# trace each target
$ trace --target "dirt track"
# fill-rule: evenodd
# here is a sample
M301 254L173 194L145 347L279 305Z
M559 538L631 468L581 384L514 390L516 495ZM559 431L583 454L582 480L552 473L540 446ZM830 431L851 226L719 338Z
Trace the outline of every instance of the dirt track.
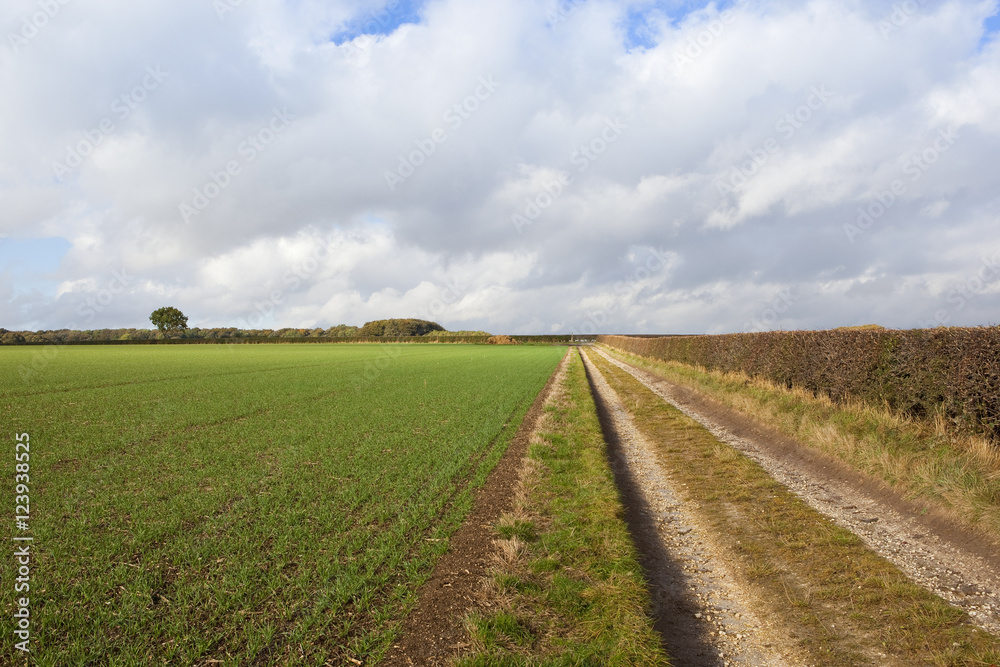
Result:
M706 397L669 382L658 376L620 361L599 349L591 350L629 373L665 400L704 425L720 440L732 446L757 462L775 478L815 509L856 534L873 550L896 565L914 581L967 612L977 625L994 634L1000 634L1000 549L969 530L901 497L898 493L791 439L746 418Z
M683 500L683 491L657 463L655 450L638 429L627 409L584 352L584 360L609 446L613 470L625 500L630 531L637 543L652 595L654 622L675 665L681 666L750 665L799 665L804 663L780 630L755 614L752 595L740 585L712 538L712 530L702 526Z
M995 635L1000 634L1000 548L968 530L907 500L888 488L811 449L704 396L614 358L599 348L581 349L607 439L613 471L627 506L626 520L639 549L652 594L655 624L676 666L809 665L813 662L803 657L786 628L754 613L756 605L752 592L744 588L715 543L712 530L701 525L684 501L684 492L655 461L657 455L636 426L631 415L586 355L601 355L712 432L715 437L756 461L772 476L822 514L861 537L869 547L904 571L911 579L969 613L974 622ZM523 422L507 454L479 492L473 512L452 539L452 546L420 593L416 609L406 619L401 637L382 664L391 665L441 665L464 649L466 638L461 622L493 552L492 525L509 504L521 457L556 373Z

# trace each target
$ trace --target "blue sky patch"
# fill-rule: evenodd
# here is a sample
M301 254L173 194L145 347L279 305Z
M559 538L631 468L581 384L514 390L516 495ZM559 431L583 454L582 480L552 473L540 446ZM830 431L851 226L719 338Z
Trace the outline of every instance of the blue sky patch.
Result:
M424 4L424 0L391 0L379 9L367 11L355 17L332 36L331 41L338 45L352 40L361 35L389 35L402 25L419 23L421 19L420 12Z
M987 33L994 33L1000 30L1000 12L987 18L984 22L984 28Z
M655 0L651 2L634 3L629 9L624 22L625 44L629 50L637 48L654 48L658 42L658 37L655 18L666 18L675 28L691 14L702 10L711 5L721 11L733 5L733 0L726 0L719 2L707 2L703 0L685 1Z
M7 274L8 279L12 278L15 286L15 294L28 292L36 289L54 296L56 283L47 276L58 268L61 260L71 247L71 243L64 238L58 237L21 239L8 237L0 239L0 274Z
M629 9L625 23L625 39L626 47L630 50L637 48L654 48L657 43L654 24L650 22L652 12L648 9L643 10Z
M986 18L983 25L984 32L977 49L981 51L984 46L995 38L999 30L1000 32L1000 11L998 13Z

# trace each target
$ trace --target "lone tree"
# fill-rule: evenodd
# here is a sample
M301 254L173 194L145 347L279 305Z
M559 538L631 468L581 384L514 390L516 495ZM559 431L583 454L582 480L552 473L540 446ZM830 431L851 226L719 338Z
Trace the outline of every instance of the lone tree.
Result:
M153 312L148 319L162 332L168 332L187 329L187 322L188 318L179 310L173 307L161 307Z

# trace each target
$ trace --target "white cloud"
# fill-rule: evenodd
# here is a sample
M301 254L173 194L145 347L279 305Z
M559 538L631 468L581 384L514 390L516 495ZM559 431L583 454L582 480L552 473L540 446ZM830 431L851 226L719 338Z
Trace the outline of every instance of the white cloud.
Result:
M241 2L220 18L210 3L112 0L67 5L30 39L10 41L37 8L32 0L5 4L0 62L0 233L15 238L62 236L73 244L52 277L60 287L53 297L0 270L0 325L10 328L56 328L80 319L81 303L106 289L116 270L134 277L87 326L145 326L147 313L169 298L202 326L238 325L252 316L274 326L328 325L428 312L448 327L547 332L581 327L596 309L608 311L606 327L618 331L738 331L785 290L799 295L777 326L814 328L871 321L901 327L918 326L947 293L916 284L946 285L976 270L1000 212L995 156L1000 146L1000 48L995 38L980 50L983 20L996 10L993 2L923 2L917 11L894 16L893 2L739 2L720 14L713 4L691 12L684 3L657 3L645 23L647 46L628 48L626 10L652 5L601 0L578 1L560 17L553 1L425 2L419 21L335 45L329 38L378 16L386 2ZM625 295L614 289L646 259L636 247L671 252L671 267ZM904 188L852 244L843 231L899 180ZM955 323L986 323L997 306L995 292L985 291L954 316ZM954 144L914 171L914 164L948 127L958 132ZM78 165L57 179L52 163L94 142ZM336 248L303 277L296 274L318 242ZM385 172L400 172L401 159L413 170L392 190ZM207 204L185 220L182 204L193 205L200 192ZM295 117L277 132L271 124L276 113ZM538 212L520 231L511 217ZM153 87L148 68L166 73Z

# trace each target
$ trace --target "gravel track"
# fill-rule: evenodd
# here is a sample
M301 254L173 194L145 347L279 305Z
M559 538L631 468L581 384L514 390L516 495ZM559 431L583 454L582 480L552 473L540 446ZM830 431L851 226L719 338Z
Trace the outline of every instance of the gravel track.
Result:
M638 543L652 594L656 627L663 637L675 666L773 665L777 666L805 664L782 630L755 614L753 596L740 585L713 539L711 530L702 527L686 501L684 488L657 464L655 451L636 426L632 417L584 351L583 357L610 442L612 466L630 511L629 524Z
M593 351L627 372L666 401L702 424L717 438L754 460L778 481L818 511L857 535L874 551L896 565L915 582L967 612L978 627L1000 636L1000 570L995 559L983 554L985 548L971 549L966 546L977 538L954 539L945 531L937 530L935 522L909 510L911 504L901 498L896 502L886 502L886 489L873 493L870 484L858 483L849 475L828 474L836 465L830 461L820 463L812 456L789 456L787 442L776 448L767 436L753 437L744 432L740 437L711 417L704 414L705 410L694 407L690 390L681 388L652 373L620 361L600 349L593 347ZM717 405L714 414L725 409Z

